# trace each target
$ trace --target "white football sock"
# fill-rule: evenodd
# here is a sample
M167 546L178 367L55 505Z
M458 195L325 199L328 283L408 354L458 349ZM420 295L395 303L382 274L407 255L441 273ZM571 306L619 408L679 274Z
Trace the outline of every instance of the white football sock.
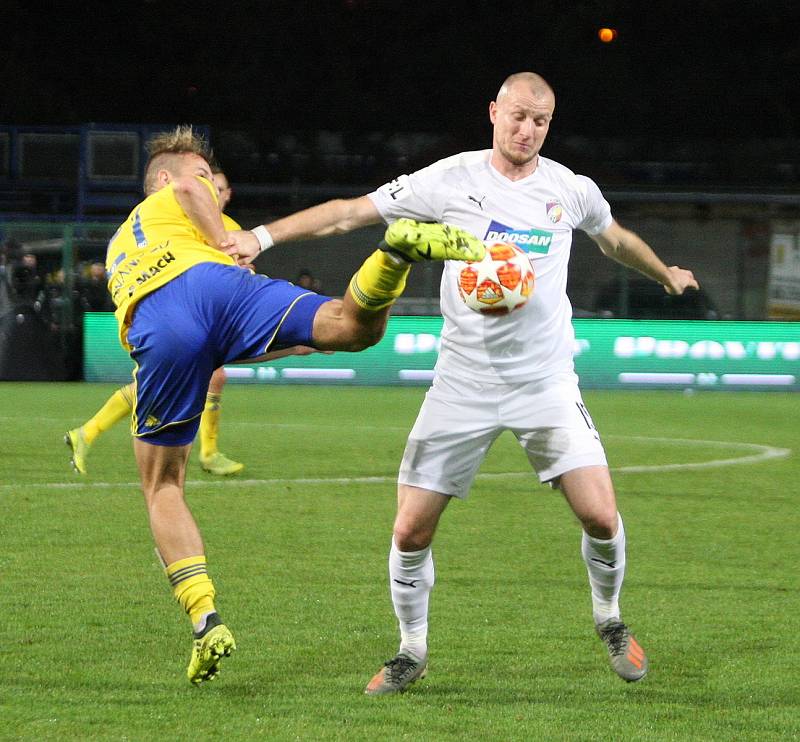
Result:
M618 530L614 537L608 540L598 539L590 536L584 531L582 537L581 552L587 567L590 586L591 586L594 620L597 625L611 618L620 616L619 597L624 577L626 560L625 551L626 544L625 533L621 517L618 513Z
M400 552L393 539L389 557L389 571L391 596L401 635L400 651L410 653L417 659L425 659L427 655L428 612L429 598L435 579L431 547L416 552Z

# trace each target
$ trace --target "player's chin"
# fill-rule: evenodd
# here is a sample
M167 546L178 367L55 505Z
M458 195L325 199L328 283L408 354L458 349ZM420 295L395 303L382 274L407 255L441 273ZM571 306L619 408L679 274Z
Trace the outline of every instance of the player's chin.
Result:
M525 165L531 162L536 155L536 151L530 147L523 147L516 145L509 151L507 151L506 156L511 163L517 166Z

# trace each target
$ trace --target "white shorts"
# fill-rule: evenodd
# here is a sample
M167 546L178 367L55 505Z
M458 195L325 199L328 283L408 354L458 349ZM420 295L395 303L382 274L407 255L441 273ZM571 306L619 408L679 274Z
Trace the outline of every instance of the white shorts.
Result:
M534 382L485 384L472 381L454 380L437 375L426 396L407 442L399 473L399 483L465 499L483 459L494 440L505 430L511 430L525 451L541 482L548 482L573 469L595 465L608 466L600 437L582 400L575 373L568 371Z

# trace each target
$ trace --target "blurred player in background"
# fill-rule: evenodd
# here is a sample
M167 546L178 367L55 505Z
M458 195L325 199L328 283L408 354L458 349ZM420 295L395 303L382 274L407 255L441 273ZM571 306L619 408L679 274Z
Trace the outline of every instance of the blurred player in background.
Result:
M175 596L193 624L194 640L187 676L193 684L215 678L221 658L236 648L233 636L214 608L215 588L208 573L203 540L183 495L186 464L205 401L213 369L235 361L259 362L299 346L321 350L358 351L377 343L385 331L389 308L403 291L411 263L424 259L473 259L482 257L486 249L475 237L455 228L400 220L387 229L384 243L360 266L342 300L330 299L292 284L240 269L234 259L219 249L227 237L209 164L210 152L188 126L151 140L144 184L145 199L137 205L109 242L106 263L109 287L116 309L121 341L135 363L135 393L132 415L133 443L154 540Z
M389 559L391 595L401 634L399 652L370 680L365 693L377 695L401 691L426 673L429 596L435 580L431 544L439 519L452 497L465 498L487 450L503 430L513 431L541 480L559 488L583 527L581 550L588 572L596 631L606 646L613 669L627 681L641 680L648 670L647 658L620 616L619 597L625 569L625 535L601 440L581 397L573 367L574 334L566 288L572 231L581 228L596 242L604 254L662 284L670 295L698 285L690 271L665 265L639 236L619 225L611 216L610 207L593 181L539 155L555 109L555 96L549 84L537 74L525 72L509 76L488 108L493 130L493 149L457 154L409 175L403 175L366 196L324 203L267 225L260 244L247 231L229 236L230 249L247 260L269 244L342 233L367 225L407 217L456 225L492 241L515 243L528 253L536 274L536 287L529 303L507 316L484 316L466 307L456 287L461 265L447 264L441 282L441 305L444 323L436 374L409 437L399 472L398 507Z
M71 451L71 464L77 473L87 474L87 460L90 448L98 436L123 419L130 419L136 387L133 382L115 391L94 416L77 428L67 431L63 439ZM212 374L199 427L200 451L199 458L202 469L212 474L223 476L235 474L244 469L244 464L230 459L218 450L218 442L221 411L221 394L227 378L224 368L220 366ZM217 188L222 219L226 229L233 230L242 228L223 212L232 198L232 189L225 174L216 162L211 165L214 184Z

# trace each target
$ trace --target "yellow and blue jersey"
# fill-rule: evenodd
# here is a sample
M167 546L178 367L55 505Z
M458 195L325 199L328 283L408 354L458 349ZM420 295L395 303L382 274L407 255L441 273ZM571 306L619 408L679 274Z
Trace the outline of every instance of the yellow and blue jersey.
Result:
M109 243L106 267L120 329L120 339L134 362L135 397L132 418L132 433L156 445L184 445L191 442L196 434L213 370L226 363L257 358L273 349L312 344L314 318L319 307L329 299L279 279L270 279L238 267L233 259L205 242L204 237L183 211L170 184L137 205ZM222 214L225 230L239 229L239 224ZM216 199L216 191L208 180L201 178Z
M127 338L133 311L140 300L197 264L209 262L235 266L235 260L207 243L202 234L183 211L174 194L174 187L170 184L149 196L137 205L109 242L106 261L109 291L115 304L121 342L126 349L131 350ZM223 214L223 222L226 230L239 229L239 224ZM217 195L214 187L207 179L197 176L209 189L216 201Z

